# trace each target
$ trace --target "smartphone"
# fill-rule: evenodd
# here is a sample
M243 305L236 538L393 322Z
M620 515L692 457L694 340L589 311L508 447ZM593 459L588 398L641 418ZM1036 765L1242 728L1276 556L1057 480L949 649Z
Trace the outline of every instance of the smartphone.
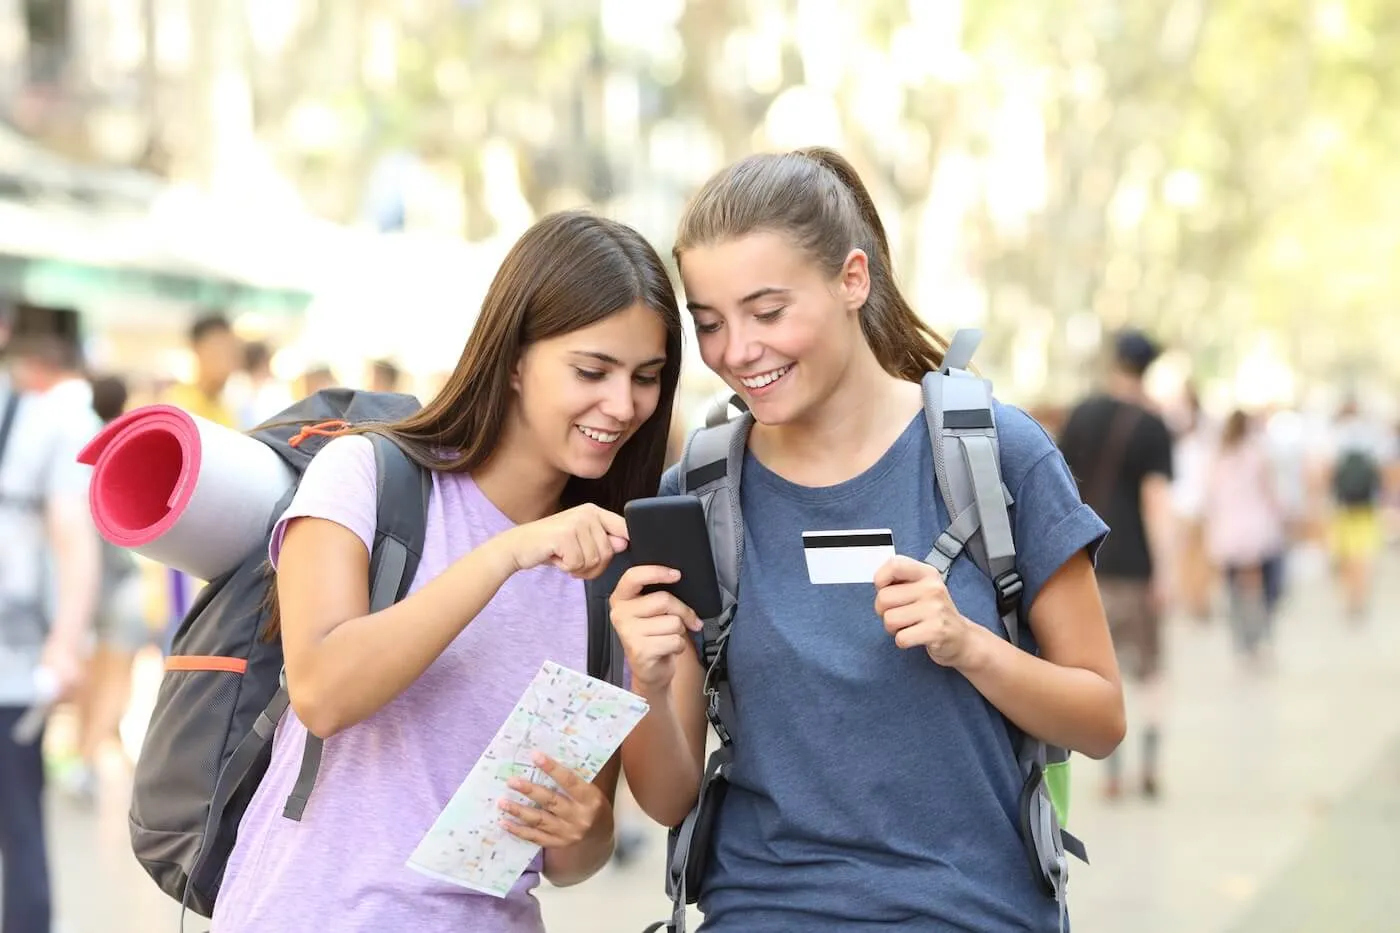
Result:
M702 504L695 496L677 495L637 499L626 504L624 511L630 542L628 552L632 564L665 566L681 571L681 578L677 583L650 587L648 591L663 589L671 592L703 619L719 615L722 607L715 566Z

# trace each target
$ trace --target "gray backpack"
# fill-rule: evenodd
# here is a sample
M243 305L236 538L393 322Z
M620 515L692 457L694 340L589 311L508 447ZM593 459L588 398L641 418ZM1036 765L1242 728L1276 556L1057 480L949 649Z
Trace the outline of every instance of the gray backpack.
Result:
M737 607L744 525L740 509L740 479L752 417L746 410L730 420L729 406L743 407L735 398L715 408L708 425L691 436L679 468L682 492L699 497L704 505L724 609L718 617L704 620L702 637L706 715L720 742L705 767L697 806L669 836L666 888L674 906L671 921L654 923L645 933L685 933L687 904L696 903L711 851L713 827L726 792L734 758L732 701L725 660L730 627ZM955 335L940 372L926 374L922 384L939 491L952 518L949 526L933 543L926 560L946 577L954 561L965 554L994 582L1002 620L1011 643L1020 645L1023 582L1016 568L1016 555L1009 510L1014 501L1002 481L991 384L966 370L981 338L980 330L961 330ZM1064 780L1068 752L1030 737L1009 724L1023 778L1020 817L1029 866L1045 893L1059 901L1062 928L1066 920L1067 852L1087 862L1084 846L1061 826L1047 773ZM1067 812L1067 798L1057 793L1060 814Z
M288 706L280 639L264 637L272 577L265 542L247 555L240 565L207 584L177 630L136 769L129 820L133 849L139 863L164 892L201 916L211 917L244 812L268 767L275 730ZM431 477L385 435L371 434L377 470L377 524L370 566L370 608L379 612L405 596L417 571L425 536ZM327 437L350 424L395 422L420 406L408 395L328 389L299 402L250 434L276 450L300 475ZM622 565L588 587L589 674L621 684L622 653L608 619L607 597ZM300 821L312 793L321 761L322 741L308 732L299 773L283 810L283 818ZM268 517L268 529L291 501L292 489Z

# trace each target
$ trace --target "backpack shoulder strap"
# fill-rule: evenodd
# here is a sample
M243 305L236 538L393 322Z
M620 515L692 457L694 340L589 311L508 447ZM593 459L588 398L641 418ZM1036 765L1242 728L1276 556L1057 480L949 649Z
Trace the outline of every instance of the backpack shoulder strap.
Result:
M721 596L721 614L702 620L702 659L707 719L722 744L710 754L701 782L697 804L668 838L667 892L672 901L672 921L665 929L681 933L686 929L686 904L691 902L692 858L698 839L708 840L710 830L699 825L711 785L716 781L726 781L733 762L734 707L727 672L727 642L735 613L744 545L744 529L741 508L740 483L748 435L754 421L751 415L737 398L720 400L709 413L706 426L694 432L687 441L679 466L681 493L698 497L702 503ZM730 405L740 409L739 417L729 419Z
M982 332L964 329L955 334L940 371L925 375L922 384L938 489L949 514L950 524L935 543L926 561L946 576L953 562L966 550L976 565L993 580L998 592L998 606L1010 641L1020 643L1019 597L1023 587L1016 569L1016 552L1008 510L1013 500L1002 479L991 383L966 370Z
M625 551L614 556L603 574L585 583L587 618L587 672L589 676L620 687L624 686L624 656L619 639L611 623L609 599L621 575L633 565L630 554Z
M681 493L697 496L703 504L721 598L721 611L718 616L702 620L701 660L705 670L704 686L707 699L707 718L726 748L732 742L733 709L725 659L727 642L736 608L744 545L744 529L741 509L740 482L748 435L753 423L752 415L745 409L736 419L712 424L693 433L687 443L679 467Z
M1082 485L1082 499L1101 515L1108 514L1115 485L1125 465L1130 443L1139 422L1146 413L1140 406L1127 402L1118 402L1118 409L1111 419L1107 437L1100 449L1091 475L1087 483Z
M926 560L946 577L952 564L964 551L995 585L999 613L1010 642L1020 647L1022 579L1016 568L1016 551L1009 510L1014 501L1003 482L991 383L966 369L981 338L981 331L965 330L957 332L946 354L944 367L922 379L926 415L934 457L937 486L949 513L950 525L938 538ZM1035 782L1036 817L1028 819L1030 836L1026 841L1060 902L1062 927L1065 917L1065 851L1087 861L1084 844L1057 824L1043 778L1046 765L1065 761L1068 754L1013 728L1018 767Z
M376 497L377 517L375 546L370 569L371 591L371 612L377 612L387 608L406 596L417 572L425 542L428 505L433 486L432 474L409 458L405 452L387 436L371 432L368 436L374 448L376 465Z
M425 542L428 504L433 485L431 472L412 461L401 448L385 435L373 433L367 435L374 449L376 468L376 532L369 570L371 612L382 611L406 596L417 572ZM323 740L308 731L298 775L284 808L283 817L299 822L316 783L323 749ZM273 701L285 710L285 670L282 687Z
M681 493L700 497L705 512L725 614L729 614L737 600L738 581L744 546L742 517L739 492L742 469L748 434L753 422L752 415L745 410L737 418L708 425L694 432L687 442L679 466Z

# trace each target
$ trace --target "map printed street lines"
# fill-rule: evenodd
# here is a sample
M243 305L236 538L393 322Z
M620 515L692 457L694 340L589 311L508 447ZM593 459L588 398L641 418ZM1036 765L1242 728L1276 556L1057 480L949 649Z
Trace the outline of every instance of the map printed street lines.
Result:
M645 701L629 692L546 660L480 758L408 860L408 867L428 876L499 897L506 896L539 852L539 846L514 837L499 825L504 815L496 803L503 797L534 805L506 785L513 776L558 790L556 784L530 761L537 750L591 781L649 709Z

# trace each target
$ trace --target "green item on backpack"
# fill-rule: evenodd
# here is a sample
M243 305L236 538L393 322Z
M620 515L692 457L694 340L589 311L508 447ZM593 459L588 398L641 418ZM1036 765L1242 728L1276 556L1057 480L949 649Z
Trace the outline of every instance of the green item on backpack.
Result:
M1068 824L1071 794L1071 772L1068 760L1048 763L1045 772L1045 781L1059 824L1064 829Z

